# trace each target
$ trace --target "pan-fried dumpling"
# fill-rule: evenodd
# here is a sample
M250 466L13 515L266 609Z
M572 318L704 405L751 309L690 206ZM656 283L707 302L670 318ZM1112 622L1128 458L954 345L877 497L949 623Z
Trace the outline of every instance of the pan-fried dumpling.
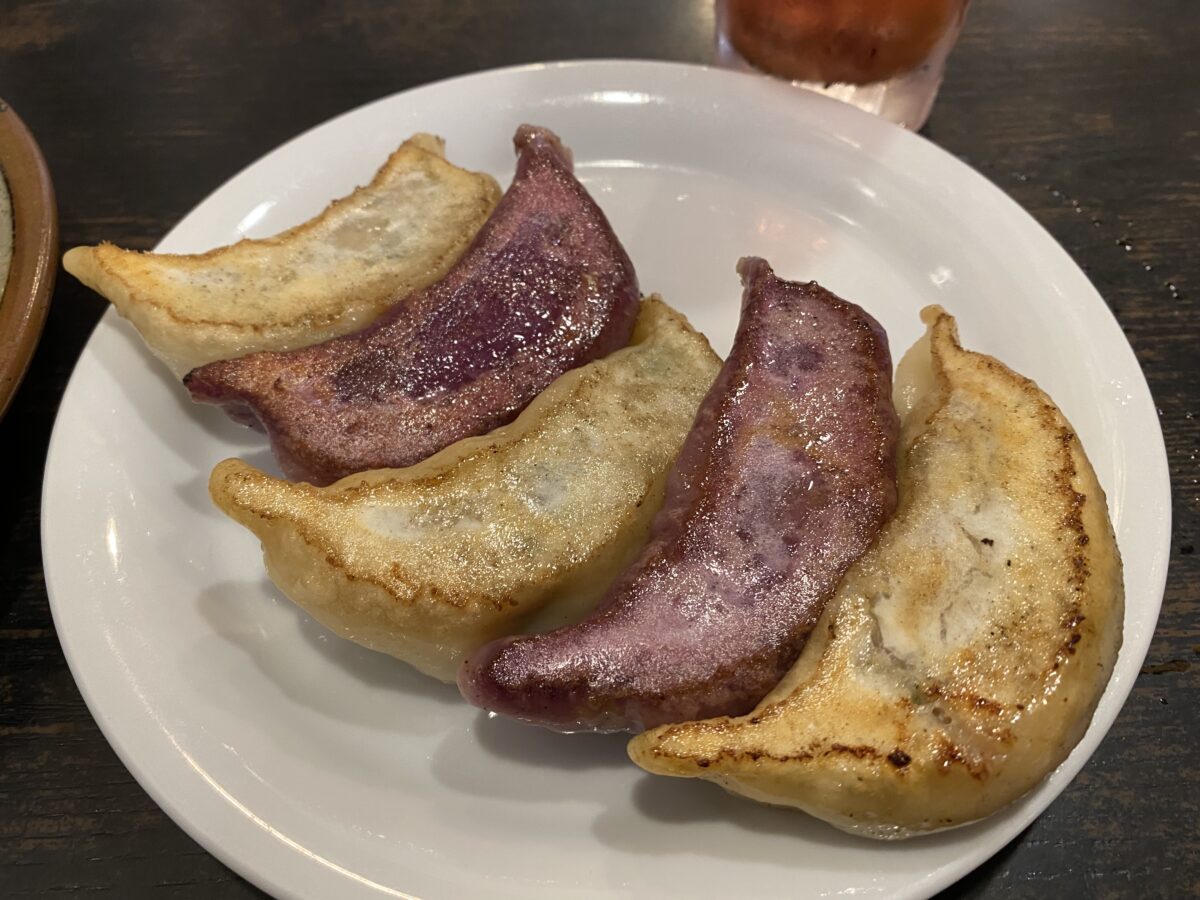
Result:
M1121 564L1103 492L1071 426L1041 389L991 357L961 349L952 317L934 306L923 313L930 333L902 362L897 384L917 385L918 398L903 423L897 512L874 546L847 573L800 658L781 684L748 715L664 726L632 739L632 760L650 772L710 780L751 799L796 807L847 830L874 837L897 838L963 824L991 814L1032 788L1062 761L1083 735L1112 670L1121 640L1123 593Z
M444 160L442 139L419 133L398 147L368 185L333 203L317 217L273 237L240 242L195 256L131 252L109 244L71 249L63 258L64 268L107 299L135 326L149 347L179 377L201 364L263 350L286 350L309 345L362 328L400 298L441 278L459 257L499 201L500 188L491 176L461 169Z
M630 347L560 376L509 425L481 437L460 441L413 467L353 474L325 488L275 479L238 460L226 460L213 471L209 488L217 506L260 537L270 576L285 594L337 634L397 657L438 678L452 681L461 658L487 641L517 631L553 627L581 617L644 542L650 520L661 502L665 476L721 363L704 338L658 298L644 300Z

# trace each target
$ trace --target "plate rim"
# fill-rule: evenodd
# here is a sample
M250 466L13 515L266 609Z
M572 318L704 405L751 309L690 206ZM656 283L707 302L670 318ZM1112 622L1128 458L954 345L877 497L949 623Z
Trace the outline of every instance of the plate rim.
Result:
M41 538L47 594L65 657L80 694L109 745L138 784L183 831L232 871L276 897L302 897L262 868L239 855L204 824L189 817L135 759L133 749L120 742L114 727L101 712L101 701L80 677L82 666L59 625L59 611L67 600L57 601L50 561L54 555L50 520L52 461L61 450L64 402L75 387L80 368L77 360L62 396L47 451L41 506ZM603 58L531 62L464 73L404 88L359 104L307 128L256 157L203 197L174 224L155 246L168 242L188 218L236 181L281 152L311 135L371 108L424 90L449 88L458 83L540 71L639 69L651 80L660 72L685 76L693 72L709 77L763 81L762 76L703 64L651 59ZM930 152L967 179L980 186L1039 235L1039 243L1077 273L1119 332L1141 379L1138 385L1153 409L1155 402L1143 369L1112 310L1086 273L1052 234L998 184L933 141L830 98L807 92L803 101L824 107L836 119L873 123L903 142ZM976 845L954 862L933 869L914 881L901 897L927 897L965 877L1014 840L1054 802L1097 751L1125 704L1137 678L1118 683L1113 676L1103 694L1113 696L1113 712L1104 722L1095 746L1082 759L1076 760L1078 745L1060 766L1015 803L1024 803L1056 773L1070 770L1043 804L1029 804L998 828L1002 838L981 852ZM1159 471L1158 488L1164 500L1163 540L1151 556L1160 573L1152 597L1138 597L1139 606L1153 602L1153 615L1142 645L1130 651L1138 654L1135 669L1144 661L1158 624L1167 581L1173 512L1168 460L1160 419L1155 417L1153 434L1146 435L1158 452L1153 455ZM307 856L324 869L330 869L389 896L410 897L408 893L368 880L297 845L290 849ZM100 328L110 326L120 317L114 309L108 308L89 337L79 359L87 354ZM820 127L831 132L834 126L822 121ZM1087 730L1097 727L1094 714ZM1125 653L1130 644L1124 639L1121 649Z

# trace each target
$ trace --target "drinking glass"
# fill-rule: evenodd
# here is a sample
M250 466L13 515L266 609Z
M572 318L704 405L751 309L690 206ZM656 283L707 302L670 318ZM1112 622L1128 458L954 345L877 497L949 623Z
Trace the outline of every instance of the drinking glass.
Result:
M716 0L716 62L726 67L762 72L792 81L795 85L842 100L915 131L925 123L941 84L945 63L962 27L968 0Z

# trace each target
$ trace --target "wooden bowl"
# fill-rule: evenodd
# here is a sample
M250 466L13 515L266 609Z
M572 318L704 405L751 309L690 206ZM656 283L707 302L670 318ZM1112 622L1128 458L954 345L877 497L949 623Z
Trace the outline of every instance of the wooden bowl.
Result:
M50 176L38 146L20 118L4 101L0 99L0 172L6 184L11 201L12 254L10 266L0 294L0 417L4 414L27 368L41 333L53 288L57 266L58 235L56 202ZM10 223L0 219L0 229L8 228Z

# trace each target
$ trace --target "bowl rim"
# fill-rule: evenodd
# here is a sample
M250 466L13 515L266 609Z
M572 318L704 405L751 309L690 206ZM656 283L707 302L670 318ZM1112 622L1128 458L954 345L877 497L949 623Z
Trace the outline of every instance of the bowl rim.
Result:
M0 418L4 414L25 375L44 326L57 272L58 222L54 189L46 163L33 136L12 107L0 98L0 175L7 185L11 201L13 237L11 262L0 298Z

